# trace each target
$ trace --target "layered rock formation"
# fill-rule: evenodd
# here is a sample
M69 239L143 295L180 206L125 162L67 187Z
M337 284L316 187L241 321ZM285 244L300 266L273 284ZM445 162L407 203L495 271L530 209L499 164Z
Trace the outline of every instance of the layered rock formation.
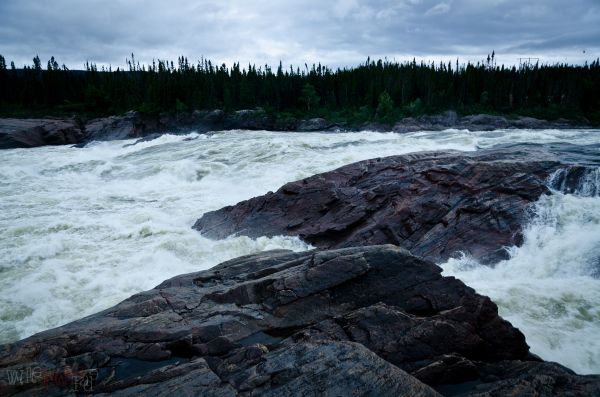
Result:
M79 123L75 120L45 119L0 119L0 149L19 148L24 148L48 145L75 144L80 142L84 137L84 133Z
M279 120L260 109L258 110L243 110L227 113L221 110L207 111L195 111L190 113L147 115L136 112L129 112L123 115L88 120L62 119L0 119L0 149L33 147L51 145L77 144L81 146L93 141L105 141L138 138L151 139L165 133L187 133L194 131L201 133L212 131L243 129L247 130L320 131L338 128L335 124L330 123L323 119L297 120Z
M427 115L414 118L412 117L405 118L392 126L391 130L402 133L425 130L432 131L437 131L451 128L462 129L467 129L473 131L487 131L499 129L509 129L513 128L526 129L543 129L554 128L558 129L573 128L573 123L565 119L561 119L554 121L549 121L528 117L509 118L504 116L482 114L470 115L460 117L452 111L437 115ZM383 127L389 130L389 127Z
M193 226L207 237L222 238L235 234L251 236L297 235L305 241L319 248L333 248L391 243L410 250L414 254L433 261L443 261L464 251L485 264L506 258L506 247L520 244L528 206L544 194L550 193L545 184L549 176L558 169L564 169L561 183L564 190L574 189L585 170L585 166L567 165L552 153L517 146L508 148L467 153L455 152L429 152L374 159L351 164L338 169L284 185L277 191L205 214Z
M390 245L297 253L274 251L238 258L201 272L178 276L101 313L0 348L0 367L5 375L36 369L22 382L11 382L11 376L0 377L0 395L63 395L78 391L127 395L279 396L284 395L323 396L433 396L438 394L483 395L554 395L568 391L577 396L600 392L600 376L579 376L557 364L544 362L529 354L523 334L498 316L496 305L454 278L440 276L441 268Z

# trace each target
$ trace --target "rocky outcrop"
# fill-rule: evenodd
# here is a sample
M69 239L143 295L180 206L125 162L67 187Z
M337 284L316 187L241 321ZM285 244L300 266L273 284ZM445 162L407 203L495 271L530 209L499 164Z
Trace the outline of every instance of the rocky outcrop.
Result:
M377 130L392 130L395 132L403 133L426 130L427 131L439 131L451 128L460 129L465 129L473 131L486 131L515 128L524 129L555 129L573 128L573 123L567 120L561 119L554 121L543 120L530 117L524 117L510 118L505 116L481 114L471 115L460 117L453 111L449 111L438 115L427 115L414 118L410 117L401 120L392 126L382 126Z
M84 135L79 123L75 120L45 119L0 119L0 149L17 148L24 148L48 145L61 145L78 143L83 139Z
M222 110L205 110L173 114L165 113L150 115L132 111L119 116L114 116L83 121L52 119L0 119L0 149L49 145L76 144L83 146L92 141L104 141L137 138L149 139L164 133L187 133L194 131L205 133L211 131L238 130L300 131L304 132L321 131L352 131L361 130L407 132L426 130L436 131L451 128L478 130L490 130L502 128L574 128L572 122L561 120L552 122L526 117L511 119L502 116L476 115L460 117L454 112L449 112L439 115L406 118L393 125L377 123L369 123L357 128L331 122L322 118L301 119L293 118L281 119L259 108L248 110L240 110L227 113Z
M83 121L52 119L0 119L0 149L34 147L48 145L76 144L82 146L93 141L105 141L138 138L149 139L165 133L188 133L193 130L202 133L211 131L240 129L259 130L290 130L295 127L295 123L277 121L262 110L242 110L230 113L226 113L220 110L208 111L195 111L191 113L148 115L132 111L119 116L114 116Z
M305 241L319 248L333 248L391 243L409 249L414 254L433 261L443 261L460 252L465 252L484 263L492 263L505 258L507 253L504 247L518 245L522 242L522 230L527 214L526 209L543 194L550 193L545 182L555 170L565 167L570 168L562 189L569 190L583 177L585 167L567 167L554 154L518 146L508 148L467 153L455 152L439 152L421 153L368 160L345 166L338 169L284 185L277 191L205 214L193 226L207 237L222 238L236 234L251 236L297 235Z
M530 354L523 335L498 315L496 304L452 277L442 277L440 268L399 248L389 245L309 252L272 251L234 259L206 271L178 276L147 292L139 293L110 309L59 328L44 332L0 349L0 395L60 395L72 393L73 389L118 395L296 396L414 396L431 396L443 394L516 393L533 390L549 396L568 389L578 396L600 391L600 376L578 376L558 364L546 363ZM23 374L22 381L14 381L14 374Z
M329 131L343 131L344 128L323 118L313 118L306 120L301 120L299 121L295 130L302 132Z
M40 367L30 379L12 384L9 377L0 379L0 392L4 395L66 394L83 376L94 391L122 395L140 394L163 395L170 393L214 395L320 395L364 395L368 390L378 395L436 395L433 390L413 377L420 373L431 374L432 366L452 367L460 383L478 378L478 368L502 359L528 359L527 347L521 334L497 316L494 304L453 279L440 277L438 268L394 247L369 248L301 253L273 252L236 259L207 271L176 277L147 292L137 295L102 313L3 347L0 351L0 367L8 374ZM66 378L66 384L57 384L49 374L59 373ZM442 357L450 352L455 355L454 361ZM439 332L431 324L438 324Z

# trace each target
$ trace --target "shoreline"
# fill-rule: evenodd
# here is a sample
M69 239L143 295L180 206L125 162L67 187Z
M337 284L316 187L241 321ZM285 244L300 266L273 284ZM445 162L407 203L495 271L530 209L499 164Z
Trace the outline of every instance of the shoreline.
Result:
M296 118L283 119L269 114L260 108L254 110L240 110L228 113L222 110L207 110L173 114L167 113L152 115L131 111L121 115L90 119L82 119L76 116L69 118L0 118L0 149L27 148L51 145L73 145L84 146L91 141L107 141L139 138L146 139L153 139L163 134L170 133L180 134L195 131L202 133L213 131L242 130L258 130L292 132L345 132L366 131L407 133L419 131L440 131L448 129L461 129L473 131L489 131L501 129L588 129L595 128L591 123L581 124L565 119L551 121L522 116L515 118L501 115L479 114L460 116L451 110L440 114L404 118L393 124L367 122L357 125L351 125L347 122L336 122L321 118L300 119Z

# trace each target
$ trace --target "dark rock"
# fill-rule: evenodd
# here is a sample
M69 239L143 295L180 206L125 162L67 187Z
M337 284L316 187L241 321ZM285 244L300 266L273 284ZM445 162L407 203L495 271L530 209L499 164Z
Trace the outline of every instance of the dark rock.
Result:
M243 129L252 130L285 131L344 131L355 130L343 124L336 124L322 118L299 120L293 117L281 119L267 113L261 108L234 111L228 114L222 110L196 110L192 112L166 113L151 115L131 111L121 115L95 119L84 122L77 122L73 120L47 119L0 119L0 149L49 145L72 144L81 148L91 141L103 141L142 138L158 134L171 133L175 134L193 131L204 133L215 131ZM415 118L405 118L393 126L374 122L362 125L358 130L379 131L410 132L422 130L438 131L450 128L457 128L475 130L491 130L501 128L572 128L577 126L566 120L559 120L552 122L526 117L511 119L502 116L474 115L459 118L455 112L449 111L439 115L422 116Z
M362 125L360 128L361 131L367 131L384 132L388 132L392 130L392 128L390 125L377 122L370 122Z
M424 382L433 385L460 383L471 389L471 382L497 388L521 375L510 366L531 360L523 334L499 317L495 304L452 277L442 277L440 268L397 247L388 245L295 253L281 250L246 256L226 262L206 271L179 276L164 282L155 289L138 294L103 312L0 348L0 367L3 374L40 367L48 374L64 374L67 369L78 376L93 373L93 391L102 393L158 395L173 393L212 395L436 395ZM73 382L72 375L67 386L50 380L45 386L40 379L10 385L9 377L0 377L0 395L67 394ZM544 376L566 376L573 387L585 390L598 384L598 379L560 372L548 372L554 364L544 363ZM537 376L536 367L531 365L531 376Z
M571 180L566 187L583 178L585 167L568 167L556 155L526 147L513 146L508 148L467 153L453 152L420 153L369 160L345 166L336 170L284 185L277 192L258 197L203 215L193 227L207 237L222 238L235 234L252 236L298 235L305 241L319 248L333 248L391 243L408 249L415 254L434 261L443 261L461 252L467 253L484 263L492 263L507 257L504 247L522 244L522 227L525 223L526 209L542 195L549 193L546 183L549 176L558 169L565 169L570 178L563 175L556 181Z
M507 396L511 397L530 396L548 397L553 396L600 396L600 375L578 376L572 371L558 364L549 362L521 361L504 361L492 364L480 364L479 369L481 382L472 383L459 392L451 392L456 386L446 388L442 387L437 389L443 394L461 396Z
M297 130L302 132L323 131L335 127L336 125L322 118L313 118L306 120L301 120L297 126Z
M85 126L85 141L101 141L120 140L141 137L145 130L140 114L136 112L129 112L122 116L113 116L105 118L95 119L88 122Z
M426 115L415 118L409 117L403 119L394 125L392 129L395 132L404 133L418 131L439 131L452 128L459 129L467 129L473 131L489 131L499 129L517 128L524 129L538 129L571 128L576 127L575 123L562 119L552 121L542 120L530 117L509 118L504 116L481 114L470 115L459 117L454 111L448 111L438 115Z
M456 127L458 123L458 117L455 111L448 111L438 115L421 116L417 118L408 117L395 124L392 129L394 132L405 133L423 130L436 131Z
M0 119L0 149L21 148L25 148L50 145L76 144L83 138L83 133L77 121L73 120L45 119Z
M425 396L439 396L435 391L400 369L382 359L361 345L353 343L324 341L313 343L294 343L283 347L265 355L259 363L251 366L244 362L231 373L228 371L221 375L243 395L264 396Z

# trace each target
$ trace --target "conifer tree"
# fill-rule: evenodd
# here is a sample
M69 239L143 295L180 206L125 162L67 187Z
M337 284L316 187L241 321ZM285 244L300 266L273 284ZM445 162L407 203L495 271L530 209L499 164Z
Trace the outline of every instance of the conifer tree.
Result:
M305 104L307 112L311 113L311 108L313 109L319 104L320 98L317 93L314 86L309 83L307 83L303 86L299 100L301 103Z

